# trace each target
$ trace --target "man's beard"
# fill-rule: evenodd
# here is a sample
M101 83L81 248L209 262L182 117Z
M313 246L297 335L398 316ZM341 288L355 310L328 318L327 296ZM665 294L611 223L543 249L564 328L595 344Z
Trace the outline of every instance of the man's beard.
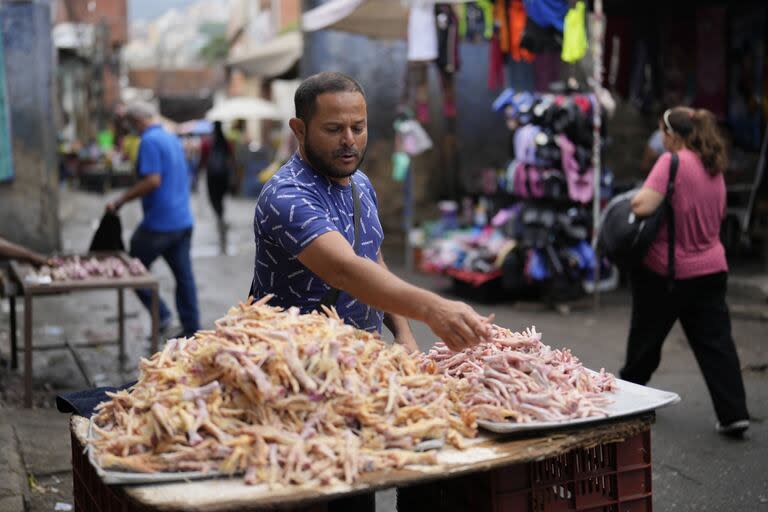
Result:
M319 173L329 178L336 179L342 179L350 177L361 165L366 155L367 147L363 148L362 152L354 150L345 149L333 151L333 157L353 151L359 158L355 169L351 171L344 170L337 167L314 151L307 135L305 139L304 148L305 155L310 165Z

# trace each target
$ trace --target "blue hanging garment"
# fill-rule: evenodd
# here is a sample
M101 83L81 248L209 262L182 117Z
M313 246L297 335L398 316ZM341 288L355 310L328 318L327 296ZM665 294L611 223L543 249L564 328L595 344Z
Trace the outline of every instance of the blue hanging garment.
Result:
M553 27L562 33L564 28L564 20L569 8L567 0L524 0L525 11L534 22L542 27Z

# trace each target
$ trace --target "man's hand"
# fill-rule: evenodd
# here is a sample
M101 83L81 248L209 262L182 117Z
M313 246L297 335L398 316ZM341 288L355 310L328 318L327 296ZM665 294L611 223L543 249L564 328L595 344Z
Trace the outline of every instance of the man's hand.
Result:
M425 321L436 335L445 342L448 347L455 352L480 343L490 341L491 337L491 325L487 318L480 315L465 303L442 299L430 308L430 313Z
M111 213L116 213L122 205L121 201L118 198L117 200L111 201L107 203L105 207L105 211Z
M37 252L31 251L28 258L33 264L40 266L46 265L51 266L52 264L52 259Z

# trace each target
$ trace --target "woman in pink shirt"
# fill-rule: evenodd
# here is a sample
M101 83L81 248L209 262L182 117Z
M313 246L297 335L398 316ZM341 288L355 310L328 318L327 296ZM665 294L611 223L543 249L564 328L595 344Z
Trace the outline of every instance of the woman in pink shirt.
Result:
M679 319L708 386L718 420L716 430L723 435L740 437L750 425L739 361L732 337L729 311L725 300L728 268L724 249L719 238L719 230L725 212L726 194L723 173L727 165L725 146L719 134L714 116L710 111L678 107L665 111L660 122L664 146L668 152L659 157L640 191L633 197L632 208L637 216L648 216L662 204L668 183L671 152L677 152L679 163L672 202L675 226L674 282L668 280L668 247L667 226L663 224L642 263L631 272L633 305L626 360L620 374L622 379L645 385L660 363L662 345L675 321Z

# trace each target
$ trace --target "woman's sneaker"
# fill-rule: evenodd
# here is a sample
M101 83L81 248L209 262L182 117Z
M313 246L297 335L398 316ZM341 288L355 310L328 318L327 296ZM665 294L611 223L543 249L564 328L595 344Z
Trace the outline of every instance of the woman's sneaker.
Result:
M716 424L716 431L721 435L733 438L739 438L743 437L744 432L749 428L750 424L749 420L744 419L742 420L738 420L725 425L721 425L719 421Z

